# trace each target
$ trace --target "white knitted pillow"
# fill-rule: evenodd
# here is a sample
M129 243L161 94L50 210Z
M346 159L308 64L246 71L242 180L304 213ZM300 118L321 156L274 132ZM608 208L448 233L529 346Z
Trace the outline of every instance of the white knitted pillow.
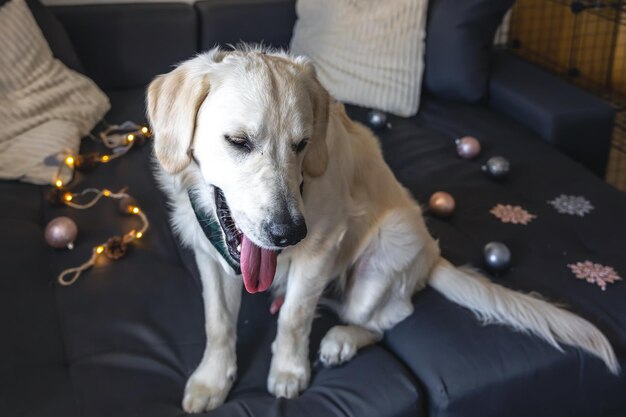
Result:
M45 162L49 156L61 152L77 153L81 137L85 136L104 115L109 108L109 100L90 79L65 67L59 60L55 59L43 35L24 0L11 0L0 8L0 89L0 179L17 179L38 184L49 184L54 181L58 167Z
M297 0L296 9L298 17L291 42L292 53L308 56L315 64L319 79L335 98L345 102L382 110L402 116L413 116L418 110L421 83L424 66L424 43L426 24L427 0Z

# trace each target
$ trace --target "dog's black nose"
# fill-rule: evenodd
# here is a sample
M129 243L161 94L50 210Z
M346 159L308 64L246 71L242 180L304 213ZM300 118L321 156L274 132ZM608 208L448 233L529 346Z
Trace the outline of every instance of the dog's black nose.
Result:
M273 245L280 247L285 247L294 245L304 239L307 233L307 228L303 217L299 216L284 222L285 219L280 219L284 221L277 221L268 223L267 228L267 233Z

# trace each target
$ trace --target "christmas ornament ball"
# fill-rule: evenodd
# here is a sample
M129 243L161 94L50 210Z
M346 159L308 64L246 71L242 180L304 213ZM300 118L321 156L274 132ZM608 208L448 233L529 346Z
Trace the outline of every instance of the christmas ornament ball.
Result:
M455 206L455 201L452 195L443 191L440 191L433 193L429 200L429 208L436 216L441 217L445 217L449 216L454 212Z
M479 154L481 150L481 146L479 141L475 137L469 136L465 136L461 138L455 140L458 155L465 159L471 159L475 158Z
M380 129L384 128L387 124L387 116L384 112L377 110L373 110L368 113L367 118L368 123L372 128L376 129Z
M78 230L76 223L71 219L62 215L50 221L46 227L44 235L47 242L51 247L58 249L66 248L73 249L75 240L77 236Z
M495 156L490 158L482 168L485 172L495 179L499 179L503 178L507 176L510 170L510 165L509 161L505 158L501 156Z
M495 242L489 242L484 248L484 257L485 263L489 269L496 272L500 272L506 270L510 266L511 258L511 253L508 247L504 243L493 241Z

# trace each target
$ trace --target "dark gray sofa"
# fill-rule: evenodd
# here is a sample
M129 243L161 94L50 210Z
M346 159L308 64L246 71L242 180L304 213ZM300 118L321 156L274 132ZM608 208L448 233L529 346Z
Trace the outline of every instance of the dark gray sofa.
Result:
M125 259L93 268L70 288L53 285L58 271L82 262L94 244L131 227L131 219L121 217L112 205L102 204L86 212L48 205L45 188L13 182L0 182L0 225L6 236L0 242L0 295L3 363L0 367L0 416L175 416L184 414L180 406L185 381L200 359L205 344L200 286L192 257L178 245L168 226L166 205L151 176L149 145L76 179L71 188L128 186L152 222L150 231ZM626 276L626 198L597 177L605 168L613 114L609 105L504 52L493 52L488 81L489 96L473 104L455 102L425 91L418 116L410 118L389 117L393 128L379 132L385 157L399 179L423 203L434 190L447 190L457 198L458 210L449 220L427 219L432 234L439 238L445 256L455 263L481 266L482 246L490 240L507 242L514 255L512 269L492 279L522 291L536 290L596 323L612 341L622 364L626 368L626 283L618 282L605 291L573 277L566 264L587 260L609 265ZM500 326L481 326L471 314L428 289L414 297L415 313L387 334L382 343L363 350L352 362L333 370L315 366L310 388L295 400L275 400L265 390L271 344L277 325L269 312L270 296L245 294L238 329L238 379L226 404L207 416L503 416L590 417L626 415L626 376L612 377L600 361L567 346L562 354L537 339ZM214 45L250 41L287 47L295 18L293 0L208 0L189 5L171 3L56 7L52 9L67 30L86 72L109 96L113 107L106 117L109 122L144 121L144 88L154 75L168 71L172 65ZM75 251L57 252L46 246L42 231L49 219L66 214L77 221L81 233ZM545 202L561 194L585 195L596 208L584 218L561 215ZM488 211L497 204L520 204L539 217L527 226L501 224ZM505 155L514 167L506 182L494 182L481 173L480 164L492 155ZM453 138L468 134L481 138L484 150L476 162L456 157ZM312 362L323 333L338 319L322 308L310 341ZM367 108L347 107L354 119L366 120Z

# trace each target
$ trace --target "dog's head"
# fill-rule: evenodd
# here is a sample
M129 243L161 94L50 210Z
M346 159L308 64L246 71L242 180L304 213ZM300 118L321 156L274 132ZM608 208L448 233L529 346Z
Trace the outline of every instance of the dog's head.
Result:
M222 226L231 256L241 262L245 279L246 268L259 269L255 262L275 262L275 257L266 254L299 243L307 234L301 191L304 174L313 177L323 175L328 163L326 137L330 96L317 80L313 66L304 58L293 58L283 53L271 53L257 50L229 51L214 49L182 64L170 73L157 77L150 85L148 91L148 115L155 133L155 154L165 171L174 174L197 162L208 187L213 187L216 215Z

